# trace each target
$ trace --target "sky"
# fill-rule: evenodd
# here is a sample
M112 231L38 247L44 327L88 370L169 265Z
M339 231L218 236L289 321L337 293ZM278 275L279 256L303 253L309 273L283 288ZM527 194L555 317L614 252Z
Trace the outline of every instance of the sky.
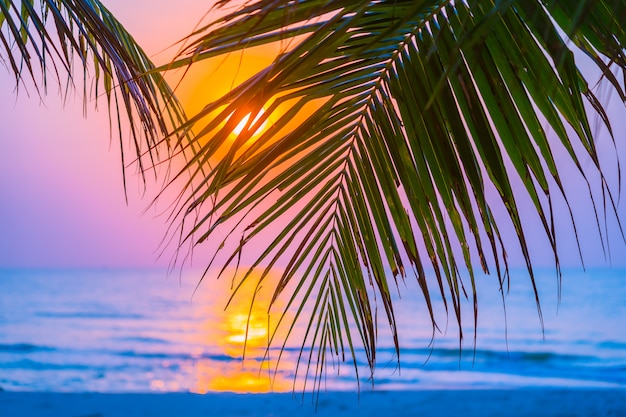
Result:
M15 95L14 80L6 68L0 68L0 110L3 114L2 147L0 154L0 267L131 267L164 266L171 260L169 256L159 258L159 245L165 233L167 224L163 211L149 210L150 198L158 189L158 183L148 183L147 193L144 197L140 179L131 172L128 178L128 206L125 199L119 148L117 136L111 137L105 103L98 111L89 105L87 117L83 116L82 98L77 94L66 103L62 102L53 86L42 104L32 88L22 89ZM190 32L195 22L208 10L205 2L179 1L173 10L169 1L133 1L113 0L104 3L124 24L155 62L164 62L168 53L160 52Z
M3 116L0 163L0 267L62 268L67 267L151 267L166 266L170 259L169 254L159 258L159 245L168 225L163 206L146 210L159 184L149 183L145 197L139 178L130 175L127 205L122 184L122 173L116 136L111 139L106 110L89 108L87 116L83 117L81 97L77 96L65 103L61 102L53 87L42 104L32 89L15 92L13 78L6 69L0 67L0 110ZM178 1L175 6L163 0L115 0L104 2L157 64L166 62L176 48L163 50L188 34L207 11L209 3L195 0ZM573 169L565 175L574 210L582 220L579 224L579 234L586 247L585 259L588 266L601 266L607 264L598 241L593 213L581 182L569 182ZM561 203L556 225L560 233L561 254L564 265L579 266L579 261L573 235ZM531 219L528 238L539 265L551 265L552 260L543 237L533 229L540 226ZM215 84L216 77L211 73L211 87L202 80L182 91L183 98L195 97L190 107L198 106L197 96L208 89L223 89L231 84L231 79ZM621 142L616 151L606 133L601 133L598 142L602 158L611 166L617 153L626 162L626 147ZM612 264L626 266L625 248L620 242L615 223L611 222L608 228L614 252ZM616 123L614 128L620 141L626 126L623 107L614 96L609 110ZM617 176L615 169L607 170L609 183L616 189ZM623 203L617 208L626 223L626 210ZM522 265L521 259L512 254L513 264ZM521 203L522 211L531 210L527 201ZM196 74L197 81L204 78Z

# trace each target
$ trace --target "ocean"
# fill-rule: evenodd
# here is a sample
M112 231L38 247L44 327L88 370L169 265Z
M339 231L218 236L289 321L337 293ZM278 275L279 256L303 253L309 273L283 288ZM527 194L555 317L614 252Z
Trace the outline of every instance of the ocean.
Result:
M337 363L327 354L327 366L321 380L314 380L316 352L308 369L309 352L300 349L307 322L300 323L293 331L276 366L281 344L274 343L268 353L268 318L251 307L248 298L232 302L225 311L230 280L209 275L198 285L200 274L192 270L173 275L161 270L40 270L0 269L0 389L16 391L92 392L204 392L217 391L252 392L304 390L385 390L559 387L626 388L626 269L563 270L561 292L555 270L537 270L537 281L541 304L541 317L525 270L513 270L504 306L495 276L478 276L478 326L474 329L471 299L463 303L463 338L461 342L453 313L447 314L440 299L433 297L438 329L433 333L423 299L413 279L400 282L394 305L401 347L399 358L395 353L382 306L378 310L379 325L377 366L371 379L362 349L357 351L358 378L349 357ZM311 378L304 384L307 368Z

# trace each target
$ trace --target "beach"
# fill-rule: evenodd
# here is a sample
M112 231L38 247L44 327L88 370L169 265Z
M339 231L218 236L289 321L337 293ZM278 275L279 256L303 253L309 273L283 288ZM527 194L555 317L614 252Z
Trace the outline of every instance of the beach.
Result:
M354 392L321 392L317 398L310 394L251 394L211 393L203 395L184 393L149 394L49 393L27 392L0 392L0 417L92 417L151 416L155 417L178 416L192 417L209 416L276 416L357 416L361 417L376 416L482 416L626 416L626 390L618 389L597 390L583 389L525 389L507 390L434 390L412 391L377 391L358 394Z

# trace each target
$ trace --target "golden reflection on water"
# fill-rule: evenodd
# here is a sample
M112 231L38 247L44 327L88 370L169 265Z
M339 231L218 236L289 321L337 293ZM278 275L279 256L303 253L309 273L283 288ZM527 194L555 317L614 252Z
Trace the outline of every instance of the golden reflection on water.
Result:
M209 361L202 361L196 364L196 383L194 387L191 391L197 393L206 393L210 391L224 391L248 393L283 392L292 390L292 381L281 374L272 374L266 369L267 365L262 364L258 361L254 361L238 367L231 364L216 364Z
M272 314L268 314L268 307L271 294L266 288L272 288L272 285L265 285L258 290L257 286L258 276L251 276L239 290L226 309L225 308L231 293L231 283L227 279L211 280L200 287L201 294L194 302L200 324L200 328L195 333L200 340L195 341L205 352L209 351L213 354L208 358L200 353L192 368L194 381L190 390L196 393L205 393L211 391L252 392L283 392L292 390L294 381L290 373L280 371L280 369L295 370L295 364L289 364L289 355L285 355L281 360L279 372L275 372L276 358L267 354L268 343L275 328L277 319L281 311L272 307ZM276 347L283 340L279 338L271 346ZM211 358L222 355L223 359L219 360ZM250 302L255 292L254 303Z

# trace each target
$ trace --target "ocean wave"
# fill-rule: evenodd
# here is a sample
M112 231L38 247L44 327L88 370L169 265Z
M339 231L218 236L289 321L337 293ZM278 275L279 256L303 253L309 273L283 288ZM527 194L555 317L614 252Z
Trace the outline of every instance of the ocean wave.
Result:
M19 355L27 355L45 352L52 352L60 357L74 357L93 358L120 357L142 359L149 359L179 361L186 361L207 360L223 362L234 361L238 361L243 358L239 355L235 356L219 353L206 352L202 353L173 352L153 350L149 351L134 350L100 349L85 349L66 347L53 347L36 345L25 343L17 343L15 344L0 344L0 354L8 354L10 358ZM28 367L28 362L36 363L30 359L25 359L18 361L14 364L23 363ZM253 360L263 360L262 356L250 355L246 357ZM163 340L162 346L171 342Z
M537 364L560 363L592 363L603 360L597 356L586 354L563 353L554 351L533 351L482 349L466 349L460 350L456 348L400 348L400 361L414 367L421 367L429 363L483 363L487 362L504 363L533 363ZM379 357L395 361L397 360L397 354L394 348L378 348L377 352ZM354 352L359 356L363 356L364 351L360 349Z
M117 337L113 339L123 342L134 342L150 344L171 345L172 343L171 341L161 338L152 337L138 336L129 336L125 337Z
M73 311L71 312L38 312L34 315L38 317L57 318L65 319L69 318L88 319L123 319L127 320L142 319L146 317L143 315L134 313L98 312Z
M0 352L19 353L27 353L47 351L52 351L56 349L51 347L45 346L37 345L26 343L15 343L13 344L0 344Z
M605 341L603 342L598 343L599 347L608 349L617 350L623 351L626 350L626 343L622 342L614 341Z
M41 371L62 370L89 371L95 370L98 368L89 364L65 363L61 364L57 363L38 361L27 359L23 359L16 361L12 361L4 363L0 363L0 369L11 369L32 370Z
M117 356L137 358L148 359L159 359L164 360L185 361L208 360L223 362L237 361L241 360L241 356L230 356L225 354L213 353L194 354L188 353L150 352L144 352L129 350L125 351L111 351L110 353Z

